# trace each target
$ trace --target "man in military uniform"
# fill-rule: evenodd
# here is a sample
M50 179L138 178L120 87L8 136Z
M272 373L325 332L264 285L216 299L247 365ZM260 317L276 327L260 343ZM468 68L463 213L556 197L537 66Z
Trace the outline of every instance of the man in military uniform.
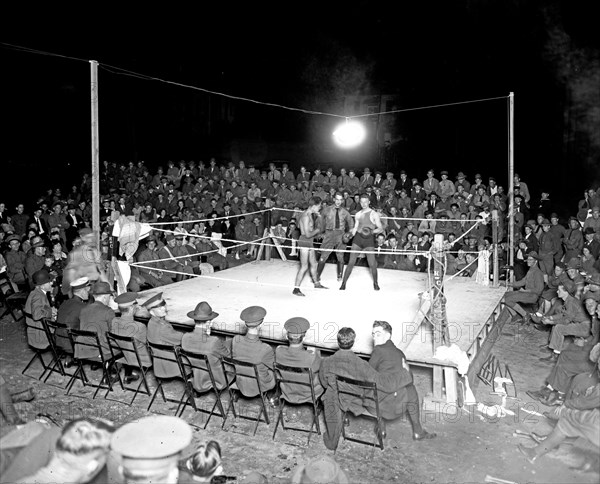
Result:
M43 328L41 320L44 318L49 319L55 319L57 312L56 308L51 307L46 294L51 290L52 282L49 273L44 269L35 272L32 278L35 288L29 294L24 307L27 325L39 328ZM45 333L28 327L27 330L27 336L28 344L34 348L41 349L46 349L49 343Z
M341 239L348 228L353 227L354 222L348 210L342 206L344 201L344 197L340 192L336 192L334 198L334 205L323 208L321 219L322 225L321 230L324 231L323 240L321 244L321 252L317 268L317 279L319 281L327 260L333 250L336 250L337 266L337 280L341 281L343 275L344 263L344 252L338 251L346 249L346 245Z
M174 272L169 272L174 276L176 281L180 281L187 277L185 274L173 274L177 272L194 275L193 268L191 265L186 265L186 261L185 258L176 258L176 252L175 248L177 244L176 237L172 234L167 234L166 238L167 244L158 251L158 255L160 259L168 259L162 261L162 268Z
M263 322L266 315L266 310L259 306L251 306L246 308L241 312L240 317L244 322L247 328L247 333L244 335L236 335L232 341L232 358L258 365L259 378L263 392L273 389L276 383L273 372L274 354L273 348L259 339L259 327ZM256 382L252 379L240 377L236 382L242 394L246 396L256 396L259 391Z
M65 328L60 328L56 329L55 336L57 345L68 353L72 353L73 349L67 333L67 328L72 329L80 329L80 315L82 310L87 306L87 302L89 298L90 284L88 277L82 277L70 283L72 297L61 304L58 310L57 317L57 322L68 326ZM68 367L71 366L70 357L64 365Z
M184 335L181 342L181 346L183 350L199 353L207 356L218 390L223 389L226 385L226 381L224 376L220 359L223 356L231 357L231 344L228 344L223 338L210 335L211 322L218 317L218 313L214 312L208 302L202 301L196 306L195 310L187 313L188 317L194 320L195 324L194 330ZM196 390L202 392L206 391L212 387L212 383L207 372L200 370L194 370L194 376L193 385Z
M134 344L140 359L139 363L134 353L127 351L123 351L124 356L127 363L125 367L125 383L130 383L139 379L139 375L134 372L132 368L138 368L140 364L145 368L151 367L152 363L150 356L147 349L147 328L145 324L134 319L135 312L137 307L138 294L134 292L126 292L116 297L115 300L119 309L120 315L114 318L112 322L112 332L120 336L130 337L134 337Z
M159 270L160 261L151 265L151 261L156 261L161 258L158 254L156 238L153 234L146 238L146 247L139 255L137 259L139 263L146 263L145 267L138 266L139 271L145 282L149 284L153 287L159 287L173 282L174 273L172 276Z
M313 373L313 382L315 393L315 397L319 397L324 391L319 379L318 374L321 364L321 358L318 350L312 351L308 351L303 343L304 338L310 327L310 323L304 317L294 317L285 321L284 328L287 333L287 337L289 346L277 346L275 354L275 359L277 363L287 366L301 368L310 368ZM282 395L289 401L295 403L310 403L312 399L311 391L309 387L299 385L291 387L283 383L282 388ZM299 375L285 372L284 378L290 380L297 380Z
M151 317L148 323L147 339L149 343L178 346L181 344L183 333L175 330L172 326L166 319L168 312L166 303L162 297L162 293L158 293L142 304L149 312ZM155 376L159 378L173 378L181 375L180 370L176 361L166 361L163 359L155 358L153 362ZM156 356L171 358L171 355L162 351L157 351Z

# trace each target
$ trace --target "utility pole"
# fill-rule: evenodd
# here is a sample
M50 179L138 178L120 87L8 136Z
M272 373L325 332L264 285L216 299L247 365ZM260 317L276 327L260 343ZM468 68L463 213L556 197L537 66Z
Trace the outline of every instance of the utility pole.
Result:
M98 121L98 76L97 72L98 62L90 60L91 80L91 132L92 164L92 229L96 238L96 246L100 251L100 222L99 218L100 214L99 175L99 136Z
M514 212L515 208L514 199L514 92L510 92L509 97L509 114L509 134L508 159L509 165L508 169L509 185L509 218L508 222L509 226L508 236L509 248L509 265L514 268L514 236ZM512 283L514 279L514 272L509 270L508 282Z

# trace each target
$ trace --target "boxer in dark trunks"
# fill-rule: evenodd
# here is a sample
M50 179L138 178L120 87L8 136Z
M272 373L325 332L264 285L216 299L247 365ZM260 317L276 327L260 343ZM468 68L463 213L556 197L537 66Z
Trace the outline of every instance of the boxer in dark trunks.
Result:
M374 253L376 235L384 232L380 217L378 213L370 208L370 197L366 194L362 194L359 199L361 206L361 210L355 214L355 219L354 226L351 232L353 236L350 258L344 274L342 284L339 290L345 290L347 281L352 271L359 253L362 251L367 251L366 257L373 279L373 286L376 291L380 290L378 283L377 264Z

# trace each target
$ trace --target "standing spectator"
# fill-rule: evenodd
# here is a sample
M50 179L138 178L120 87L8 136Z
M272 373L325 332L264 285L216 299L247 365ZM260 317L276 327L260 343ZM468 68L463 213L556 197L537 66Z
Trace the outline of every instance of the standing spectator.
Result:
M519 193L523 196L525 203L528 204L531 198L529 189L527 184L521 180L519 175L515 173L514 176L514 187L515 189L519 189Z
M66 217L62 211L63 203L56 201L53 206L53 212L48 218L48 224L51 232L54 230L58 229L60 236L63 241L67 240L66 234L66 230L69 229L70 225Z

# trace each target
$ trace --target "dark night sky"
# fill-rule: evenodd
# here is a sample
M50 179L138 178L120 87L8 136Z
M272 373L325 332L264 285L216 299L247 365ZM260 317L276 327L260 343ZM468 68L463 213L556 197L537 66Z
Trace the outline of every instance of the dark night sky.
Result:
M48 10L16 14L0 37L1 42L120 67L143 74L229 94L301 108L342 114L334 105L345 93L399 94L398 109L515 94L515 169L534 189L534 197L545 187L557 198L573 203L564 193L579 193L593 178L597 184L600 147L600 44L595 36L596 2L549 0L448 0L412 2L343 2L261 3L262 8L230 5L207 10L200 2L196 12L169 5L158 10L95 12ZM99 69L100 98L100 158L121 161L143 159L153 166L171 159L204 159L215 154L227 159L233 152L227 141L232 138L253 141L259 157L290 159L293 164L317 162L337 166L345 160L357 166L372 165L367 151L341 155L326 144L332 119L236 102L236 124L216 138L199 138L198 127L186 122L196 91L116 74ZM17 51L1 45L3 139L0 157L4 173L11 174L27 165L36 171L34 188L63 185L65 165L77 180L90 163L89 63ZM409 142L397 169L406 168L411 176L423 178L428 168L496 176L506 184L506 101L496 101L474 105L396 114ZM298 152L300 144L312 145L312 152ZM12 201L16 194L5 190L4 197Z

